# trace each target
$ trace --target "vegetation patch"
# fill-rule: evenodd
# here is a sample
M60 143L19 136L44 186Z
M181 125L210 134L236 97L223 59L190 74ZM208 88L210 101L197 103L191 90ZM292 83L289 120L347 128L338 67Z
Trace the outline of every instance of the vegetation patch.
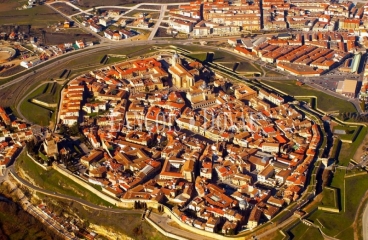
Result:
M31 159L27 156L25 150L19 157L16 162L16 167L18 170L22 169L26 174L34 183L36 185L44 189L74 197L77 197L98 205L111 206L112 205L91 192L60 173L53 169L46 171L39 166Z
M11 200L2 199L0 202L0 220L1 224L0 229L0 233L1 239L41 239L45 240L58 239L62 239L31 215L25 211L21 209L19 205L11 201Z
M341 196L341 211L338 213L333 213L317 210L307 218L316 224L321 226L324 233L330 236L339 236L339 239L354 239L353 231L351 229L355 219L355 215L358 209L360 202L364 195L366 191L366 187L368 184L368 179L366 175L357 176L355 177L345 178L345 170L337 169L334 175L331 185L334 188L339 188ZM340 238L340 236L344 236L344 238ZM361 235L360 231L358 234Z
M338 125L340 126L336 126L333 128L333 132L338 135L339 135L339 138L343 141L349 142L351 143L355 141L355 140L362 128L362 126L347 126L349 125L344 126Z
M247 72L258 72L262 73L262 71L253 64L248 62L238 62L237 65L236 69L234 70L240 73Z
M60 93L62 86L55 82L53 83L47 83L44 87L43 93L35 97L34 99L38 100L47 104L54 104L58 103L59 99L59 94L57 93Z
M288 232L290 239L296 239L294 240L301 239L299 240L308 239L320 240L324 239L323 237L317 228L308 226L300 222L299 224L298 224L289 231Z
M65 201L58 198L51 198L42 194L36 194L41 197L45 203L57 213L74 216L79 219L83 220L85 225L100 233L107 239L126 239L130 238L140 240L152 239L161 240L166 240L170 239L164 236L154 228L146 221L141 221L142 211L113 212L91 209L76 202Z
M27 24L32 25L32 27L45 27L51 24L54 24L65 20L65 18L55 11L45 5L41 5L33 8L21 10L17 10L11 11L1 12L0 17L0 24L12 24L16 25Z
M196 53L188 54L187 56L198 60L204 62L202 61L206 61L207 57L207 53L205 52L201 52L203 53Z
M45 87L43 84L42 86L36 89L26 98L21 102L20 106L20 110L22 114L23 114L25 118L32 122L43 126L47 126L49 123L51 119L53 114L53 110L36 104L31 102L31 99L42 94L43 94Z
M329 187L325 187L323 190L323 198L318 207L318 209L319 209L327 211L338 212L340 211L340 206L339 201L340 203L340 194L339 189Z
M328 112L348 112L355 113L357 112L353 104L349 102L335 97L305 85L301 86L297 86L295 81L288 81L283 80L279 81L263 81L264 83L280 90L294 97L297 96L309 96L313 97L313 96L317 97L317 104L316 102L317 107L323 111Z

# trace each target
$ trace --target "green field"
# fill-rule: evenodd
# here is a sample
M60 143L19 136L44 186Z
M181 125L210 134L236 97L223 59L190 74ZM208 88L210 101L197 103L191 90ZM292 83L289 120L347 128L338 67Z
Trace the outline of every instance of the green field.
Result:
M338 156L339 165L347 166L357 150L360 145L364 139L364 138L367 133L367 127L362 127L358 135L355 139L353 143L344 143L344 141L341 145L341 148L339 153Z
M0 12L4 12L16 10L17 8L22 6L23 5L27 3L27 1L25 0L18 1L18 0L5 0L1 1L1 5Z
M106 64L111 64L119 62L126 60L126 58L124 57L114 57L110 56L107 61Z
M338 126L333 129L336 129L345 130L346 132L346 134L338 135L341 140L354 141L360 132L362 128L361 126Z
M232 71L234 67L234 63L226 62L227 63L222 62L220 63L216 63L218 64L228 68L228 70L229 68L231 72Z
M262 73L262 71L253 64L248 62L239 62L239 64L237 68L236 67L236 72L241 72L239 73L248 72L258 72Z
M339 209L339 205L340 199L339 201L340 195L337 189L336 189L325 187L323 190L323 198L321 202L320 203L321 206L326 207L334 208Z
M285 237L280 231L276 231L271 234L267 235L265 239L272 240L283 240Z
M41 5L30 9L18 10L7 11L3 12L0 9L0 25L3 24L29 24L33 27L45 27L48 25L57 23L66 19L45 5Z
M324 239L322 235L317 228L308 226L300 222L299 224L298 224L289 231L288 234L290 235L291 239L297 240L300 239L300 240L307 239L322 240Z
M45 101L49 103L58 103L60 96L61 85L55 83L54 91L53 95L50 91L48 94L47 90L51 84L49 84L44 84L40 86L36 89L24 99L24 101L20 103L20 110L23 115L30 121L34 123L38 124L42 126L48 126L50 122L54 117L55 113L55 108L47 108L36 104L31 102L31 99L39 97ZM49 111L53 111L52 113Z
M340 239L353 239L353 231L354 233L353 225L358 207L367 189L368 183L368 179L367 175L363 175L347 178L345 178L345 170L341 169L336 169L331 183L331 187L336 188L340 190L339 198L341 211L338 213L331 213L320 210L315 211L308 219L319 225L319 221L323 226L322 230L325 234L336 237ZM340 151L338 155L339 161L339 165L347 166L352 157L367 133L367 128L363 127L359 134L353 143L342 143ZM325 199L325 195L323 199L327 205L332 199ZM361 234L361 231L356 233Z
M320 91L314 89L308 86L302 85L304 86L297 86L295 81L288 81L282 80L284 81L262 81L266 84L276 88L292 96L317 96L317 107L326 112L334 111L341 112L357 112L353 104L349 102L332 96Z
M24 99L24 101L20 103L20 110L23 115L30 121L37 124L44 126L50 125L49 124L51 118L51 114L50 111L53 109L48 109L44 107L39 106L29 101L33 98L40 95L44 92L45 86L46 85L42 85L42 86L34 90L28 97Z
M141 10L137 9L139 10L133 10L126 14L124 14L124 16L131 17L138 17L138 13L139 14L142 13L146 13L148 14L152 12L150 11L145 10ZM137 16L135 16L136 14Z
M71 202L67 200L62 200L58 198L55 198L38 193L37 196L41 198L46 205L56 213L67 214L83 220L87 220L90 225L94 225L105 228L109 232L120 237L114 238L111 236L103 236L99 235L96 239L134 239L141 240L145 239L154 240L173 240L164 236L146 221L142 221L141 218L142 214L140 212L130 213L129 211L123 212L113 212L91 209L76 202ZM138 227L142 227L140 231L136 231Z
M112 205L73 181L53 169L46 171L44 170L30 159L26 154L25 150L19 157L16 161L15 165L17 169L23 169L36 185L44 189L71 196L80 198L88 201L97 205L112 206Z
M35 97L35 99L51 104L58 103L60 94L57 93L60 93L62 86L60 85L55 82L53 83L47 83L42 94L38 96Z
M344 170L338 170L335 174L331 185L335 187L340 189L341 197L341 206L342 210L338 213L331 213L318 210L311 215L308 219L309 219L320 226L319 222L323 225L323 231L328 235L337 237L341 239L353 239L353 234L352 224L354 223L355 215L361 200L366 190L366 186L368 185L368 178L366 175L353 177L345 179L345 188L344 185L344 178L345 174ZM344 236L346 238L340 238L340 236Z
M201 53L198 53L188 54L189 57L194 58L200 61L205 61L207 57L207 53L205 52Z
M203 53L204 51L214 53L213 60L213 62L232 62L232 63L236 62L240 62L244 61L244 59L236 56L236 54L230 54L226 52L219 50L213 50L204 46L186 45L174 45L180 49L183 49L188 51L192 53L190 54L195 54L196 52Z
M269 77L273 77L284 76L284 75L278 72L270 70L266 68L264 68L266 73L266 76Z

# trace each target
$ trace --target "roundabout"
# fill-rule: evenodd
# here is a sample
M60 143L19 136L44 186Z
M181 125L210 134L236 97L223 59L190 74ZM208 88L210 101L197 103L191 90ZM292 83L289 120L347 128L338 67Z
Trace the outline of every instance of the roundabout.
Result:
M0 63L4 63L9 61L13 59L16 54L16 50L10 47L0 47Z

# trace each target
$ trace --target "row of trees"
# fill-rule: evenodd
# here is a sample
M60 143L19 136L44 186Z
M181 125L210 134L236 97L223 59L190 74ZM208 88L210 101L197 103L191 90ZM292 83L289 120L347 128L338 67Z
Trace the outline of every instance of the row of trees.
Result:
M134 204L134 209L147 209L147 203L139 201L135 201Z
M361 115L357 113L349 112L340 112L339 114L339 118L340 118L344 121L346 121L350 119L356 122L368 122L368 115Z

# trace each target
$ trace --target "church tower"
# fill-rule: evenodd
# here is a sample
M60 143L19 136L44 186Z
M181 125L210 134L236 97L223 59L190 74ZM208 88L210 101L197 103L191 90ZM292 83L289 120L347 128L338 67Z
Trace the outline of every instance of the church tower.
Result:
M172 57L171 61L171 65L174 66L178 64L181 64L181 60L178 54L176 52Z

